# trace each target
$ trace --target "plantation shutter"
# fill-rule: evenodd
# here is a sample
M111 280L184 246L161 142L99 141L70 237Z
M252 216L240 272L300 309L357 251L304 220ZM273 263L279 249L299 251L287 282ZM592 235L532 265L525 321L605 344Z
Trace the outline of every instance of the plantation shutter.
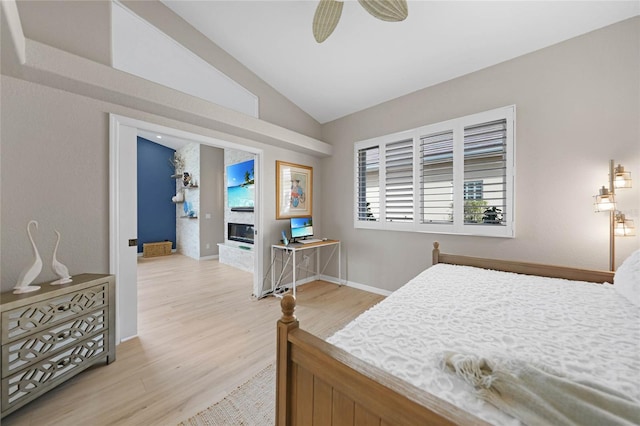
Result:
M465 201L465 223L505 224L508 215L506 197L507 193L506 186L506 154L507 124L505 119L464 127L464 184L471 182L481 182L482 192L481 200L477 198L472 201Z
M421 223L452 223L453 217L453 131L448 131L421 137L420 141L421 195Z
M357 171L358 193L357 218L361 221L379 221L380 213L380 159L378 146L374 146L358 150L358 164Z
M385 155L385 217L387 222L413 222L413 139L405 140L386 144Z
M511 238L515 236L515 157L515 106L508 106L361 141L354 142L355 189L354 228L417 232L429 232Z

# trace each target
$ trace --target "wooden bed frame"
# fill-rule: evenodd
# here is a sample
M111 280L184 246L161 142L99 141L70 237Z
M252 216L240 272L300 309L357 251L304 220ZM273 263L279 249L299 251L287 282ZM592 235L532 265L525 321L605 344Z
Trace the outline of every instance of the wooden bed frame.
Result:
M276 426L297 425L448 425L453 424L484 425L488 424L471 414L388 373L367 363L299 328L299 324L293 313L295 308L295 298L288 294L281 301L282 317L277 324ZM433 243L433 264L442 263L473 266L490 269L556 278L594 282L613 282L613 272L581 269L531 263L488 259L440 253L438 241Z

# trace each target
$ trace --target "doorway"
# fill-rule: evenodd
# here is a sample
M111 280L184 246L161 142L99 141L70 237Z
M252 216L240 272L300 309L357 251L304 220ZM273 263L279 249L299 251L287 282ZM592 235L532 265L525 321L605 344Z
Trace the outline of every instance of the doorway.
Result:
M253 294L259 295L262 285L261 279L263 268L263 251L260 237L263 221L263 194L262 187L263 153L261 149L176 129L110 113L110 273L116 275L116 291L117 295L116 312L116 341L120 342L137 336L137 138L140 131L158 133L214 147L231 149L248 152L255 155L255 228Z

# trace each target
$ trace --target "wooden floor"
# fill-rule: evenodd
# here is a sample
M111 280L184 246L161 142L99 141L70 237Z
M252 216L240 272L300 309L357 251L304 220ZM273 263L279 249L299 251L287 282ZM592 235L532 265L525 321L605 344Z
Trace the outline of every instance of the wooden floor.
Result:
M3 419L1 424L8 425L174 425L215 403L270 363L275 361L275 324L280 315L279 299L271 297L259 300L251 299L252 275L222 264L216 260L198 261L179 255L138 260L139 336L117 346L117 362L92 368ZM321 336L326 336L380 300L382 296L318 281L297 288L298 307L296 313L303 328Z

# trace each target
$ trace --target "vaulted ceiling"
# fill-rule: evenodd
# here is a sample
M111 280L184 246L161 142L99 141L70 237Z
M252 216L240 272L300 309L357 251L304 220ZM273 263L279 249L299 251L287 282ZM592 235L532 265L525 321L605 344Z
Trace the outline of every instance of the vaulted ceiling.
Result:
M639 14L640 2L636 1L408 1L409 17L403 22L383 22L372 17L355 1L346 1L339 24L331 36L321 44L316 43L312 33L312 23L317 1L212 1L162 0L164 4L229 53L269 84L322 124L411 92L511 59Z

